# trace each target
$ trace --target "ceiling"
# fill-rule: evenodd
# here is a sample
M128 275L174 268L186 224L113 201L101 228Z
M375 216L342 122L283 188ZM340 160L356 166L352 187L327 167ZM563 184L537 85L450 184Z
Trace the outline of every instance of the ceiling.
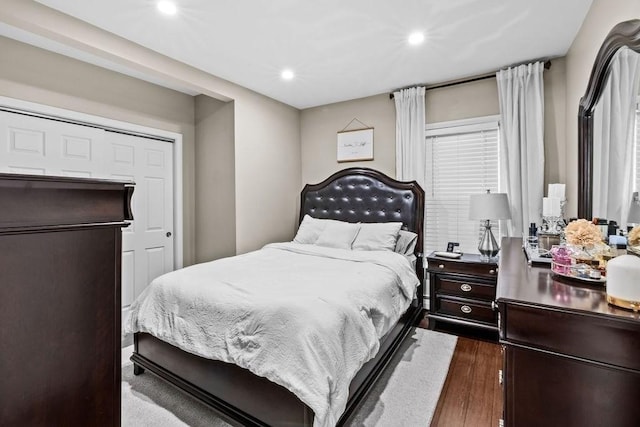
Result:
M495 71L500 68L532 60L565 56L593 0L404 0L397 2L386 0L214 0L174 0L178 8L176 16L163 16L156 10L156 0L37 0L43 4L182 62L300 109L373 95L416 84L432 84ZM23 32L0 27L0 33L130 75L127 69L113 66L104 60ZM412 31L424 31L426 41L418 46L410 46L406 39ZM296 75L287 82L279 76L283 68L290 68Z

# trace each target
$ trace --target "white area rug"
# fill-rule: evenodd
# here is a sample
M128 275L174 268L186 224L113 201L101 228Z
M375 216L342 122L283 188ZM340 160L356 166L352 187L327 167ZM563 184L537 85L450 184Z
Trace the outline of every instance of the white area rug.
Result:
M351 427L421 427L428 426L435 410L440 393L446 377L457 339L455 336L416 328L403 344L374 386L363 403L347 424ZM213 410L148 372L139 376L134 376L132 363L128 360L134 348L130 346L122 350L123 369L122 374L122 426L127 427L179 427L198 427L202 426L225 427L229 426Z

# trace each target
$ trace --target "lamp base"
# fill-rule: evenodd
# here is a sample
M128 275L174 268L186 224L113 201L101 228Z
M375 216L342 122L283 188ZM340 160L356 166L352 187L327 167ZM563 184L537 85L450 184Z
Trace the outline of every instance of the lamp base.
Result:
M486 220L485 225L484 224L485 229L479 244L478 250L481 255L481 259L488 262L497 256L500 250L499 246L495 239L491 230L490 220Z

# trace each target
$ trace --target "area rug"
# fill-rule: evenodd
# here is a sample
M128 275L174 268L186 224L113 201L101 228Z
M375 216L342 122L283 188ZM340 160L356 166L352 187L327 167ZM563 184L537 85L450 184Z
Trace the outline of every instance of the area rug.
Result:
M435 410L442 387L446 377L457 339L455 336L422 329L415 329L403 344L374 386L361 406L346 425L350 427L391 427L395 426L412 427L421 427L428 426ZM218 416L215 411L148 372L139 376L133 376L133 366L129 359L134 347L130 346L123 349L122 388L122 425L126 427L205 427L226 427L231 426Z

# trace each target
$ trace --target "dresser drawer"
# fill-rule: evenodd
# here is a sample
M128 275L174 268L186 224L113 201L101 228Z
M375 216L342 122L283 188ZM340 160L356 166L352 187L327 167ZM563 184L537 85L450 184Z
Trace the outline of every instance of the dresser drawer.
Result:
M458 260L428 257L428 270L433 273L437 274L442 273L466 274L484 278L496 280L498 273L498 269L497 265L492 263L472 262L466 262Z
M436 294L444 294L465 297L463 298L480 299L488 301L493 301L495 298L495 284L478 282L472 278L461 278L439 275L435 277L435 290Z
M624 319L605 318L576 313L512 304L505 305L503 319L504 341L528 346L534 348L563 354L593 361L622 367L640 372L640 342L637 322Z
M465 319L470 321L486 323L495 325L497 322L497 312L493 310L489 304L485 305L485 304L439 297L436 297L436 310L437 314L455 317Z

